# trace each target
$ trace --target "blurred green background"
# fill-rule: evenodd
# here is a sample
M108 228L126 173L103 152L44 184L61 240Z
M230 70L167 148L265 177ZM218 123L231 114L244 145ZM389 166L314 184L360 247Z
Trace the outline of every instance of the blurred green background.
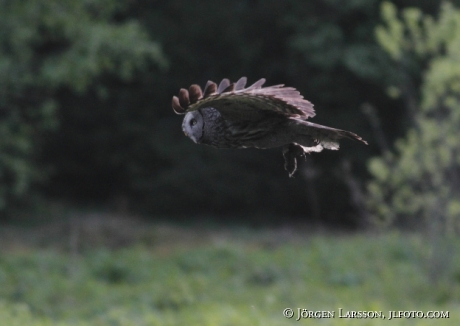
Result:
M0 0L0 325L288 325L296 322L281 315L285 307L321 310L450 310L449 320L393 319L392 324L455 325L460 321L460 242L460 1L422 0L284 0L205 0L201 1L71 0ZM184 86L247 76L250 83L264 77L269 85L282 83L296 88L316 106L314 122L355 132L368 141L370 146L342 140L341 150L310 155L293 178L288 178L280 150L221 150L193 144L181 131L182 116L174 115L169 101ZM310 321L326 325L347 324L380 325L391 321L334 319Z

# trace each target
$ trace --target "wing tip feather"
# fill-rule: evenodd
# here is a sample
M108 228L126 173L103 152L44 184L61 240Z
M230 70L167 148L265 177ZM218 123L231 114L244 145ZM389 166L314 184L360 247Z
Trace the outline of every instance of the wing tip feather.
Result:
M295 116L305 120L316 115L312 103L305 99L298 90L292 87L284 87L284 84L274 85L275 86L261 87L266 83L266 78L261 78L249 87L244 88L247 82L247 77L242 77L235 83L231 83L229 79L225 78L218 85L209 79L203 91L200 86L195 84L190 86L189 90L181 89L177 97L173 97L173 110L178 114L183 114L193 106L210 97L230 93L256 95L271 97L276 99L284 103L279 112L289 116Z

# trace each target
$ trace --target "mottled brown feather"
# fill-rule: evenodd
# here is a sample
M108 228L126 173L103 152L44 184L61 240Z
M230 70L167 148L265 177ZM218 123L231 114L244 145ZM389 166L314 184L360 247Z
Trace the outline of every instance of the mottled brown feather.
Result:
M186 112L185 108L181 107L179 100L180 99L176 96L173 96L172 101L172 107L176 114L184 114Z
M206 98L210 96L211 95L215 94L217 90L217 84L211 81L208 81L206 85L203 94L204 92L203 98Z
M188 108L188 107L190 103L189 94L187 90L183 88L181 88L179 92L179 99L180 105L184 108Z
M228 87L223 90L223 93L229 92L233 92L235 89L235 84L233 83L231 83Z
M194 84L189 87L189 94L190 102L191 104L195 103L200 99L202 98L202 91L200 86L196 84Z

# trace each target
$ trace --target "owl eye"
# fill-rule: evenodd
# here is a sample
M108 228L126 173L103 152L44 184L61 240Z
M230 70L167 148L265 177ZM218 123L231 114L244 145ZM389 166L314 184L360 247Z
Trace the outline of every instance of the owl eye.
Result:
M190 121L190 125L193 126L197 124L197 121L195 119L191 119Z

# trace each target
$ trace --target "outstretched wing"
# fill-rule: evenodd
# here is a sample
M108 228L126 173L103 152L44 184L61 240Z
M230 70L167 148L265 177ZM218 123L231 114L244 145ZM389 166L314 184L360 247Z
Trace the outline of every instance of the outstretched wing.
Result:
M174 96L172 100L172 107L177 114L183 114L187 112L196 110L206 107L212 107L216 109L227 118L234 119L250 120L257 119L264 116L267 111L293 118L306 119L315 115L312 103L304 99L296 89L282 85L278 85L266 87L261 87L265 83L265 79L261 79L249 87L245 88L247 77L242 77L236 83L232 83L227 79L223 79L218 87L213 81L208 81L203 92L198 85L194 85L190 86L189 90L181 89L178 97Z

